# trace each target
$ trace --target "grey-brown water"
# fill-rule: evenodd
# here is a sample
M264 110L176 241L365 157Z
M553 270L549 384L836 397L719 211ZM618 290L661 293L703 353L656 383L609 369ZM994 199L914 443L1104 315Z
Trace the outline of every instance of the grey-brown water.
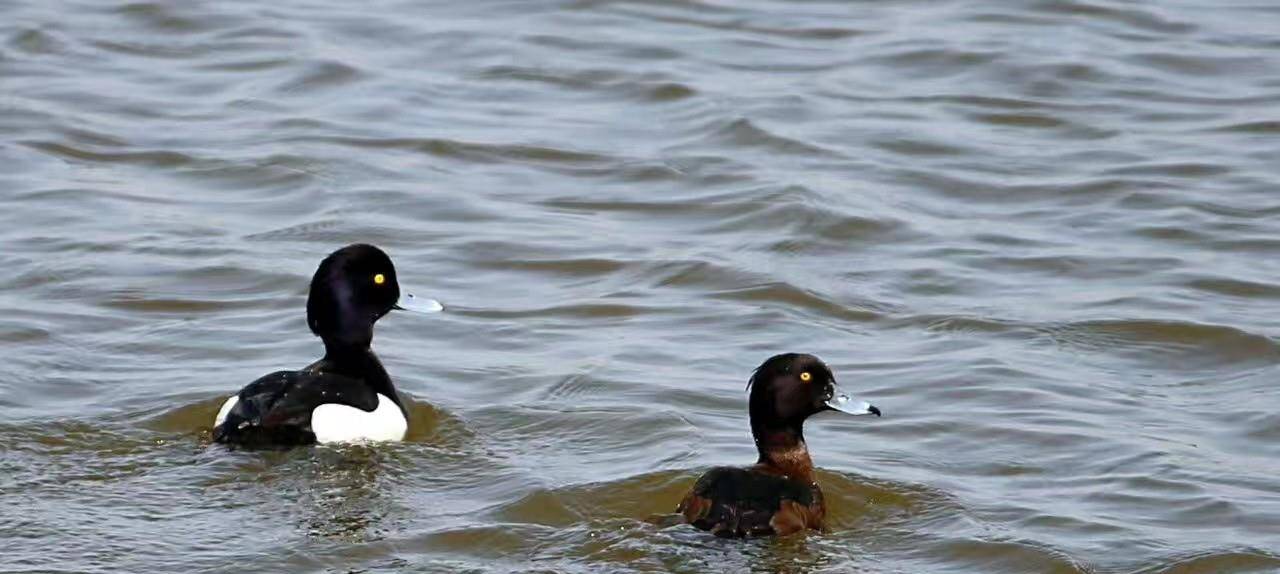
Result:
M1280 570L1280 313L1280 10L1268 2L1065 0L1022 2L539 1L535 2L58 2L7 0L0 15L0 570L15 572L622 572L1259 572ZM374 344L413 407L409 441L379 447L235 453L207 442L218 402L260 374L304 365L322 352L302 319L308 277L326 252L354 241L378 243L398 261L402 282L451 306L437 317L388 316ZM832 513L829 532L784 540L723 541L671 522L669 513L702 469L753 461L743 389L752 367L779 351L812 351L831 363L842 383L885 410L882 420L817 417L807 431Z

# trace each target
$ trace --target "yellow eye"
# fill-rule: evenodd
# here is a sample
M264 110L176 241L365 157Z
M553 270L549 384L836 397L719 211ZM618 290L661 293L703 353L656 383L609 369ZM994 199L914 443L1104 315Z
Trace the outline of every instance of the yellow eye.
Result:
M800 380L805 383L809 382L812 378L812 377L811 373L807 372L802 372L800 375Z
M373 280L375 284L380 285L384 284L386 280L385 276L379 272L378 274L374 275Z

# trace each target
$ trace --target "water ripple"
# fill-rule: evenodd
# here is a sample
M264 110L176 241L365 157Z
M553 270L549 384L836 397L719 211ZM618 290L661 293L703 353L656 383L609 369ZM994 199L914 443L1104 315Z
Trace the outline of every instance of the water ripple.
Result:
M262 571L400 571L1119 572L1148 574L1275 571L1279 423L1273 389L1280 363L1277 116L1280 58L1272 5L1071 0L991 3L568 0L548 3L103 3L0 2L0 153L6 209L0 210L0 454L0 541L9 567L37 571L214 571L233 563ZM387 248L407 286L448 303L450 312L423 319L394 313L379 323L377 349L408 401L412 433L400 446L257 453L210 446L208 424L223 396L267 371L308 365L323 349L305 327L306 278L333 247L358 240ZM806 350L827 358L843 385L885 409L881 420L818 416L805 428L831 507L829 532L782 540L725 542L677 524L670 510L704 467L754 461L743 386L764 356Z

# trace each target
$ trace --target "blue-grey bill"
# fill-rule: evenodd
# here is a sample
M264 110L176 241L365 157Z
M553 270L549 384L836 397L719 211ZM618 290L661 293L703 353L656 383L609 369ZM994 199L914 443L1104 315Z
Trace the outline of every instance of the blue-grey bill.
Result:
M833 397L826 402L827 406L835 410L852 415L868 415L873 414L877 416L881 415L880 410L868 402L854 399L844 392L837 386L834 390Z
M396 303L396 308L407 311L422 313L434 313L442 311L444 307L440 302L434 299L417 297L411 293L404 292Z

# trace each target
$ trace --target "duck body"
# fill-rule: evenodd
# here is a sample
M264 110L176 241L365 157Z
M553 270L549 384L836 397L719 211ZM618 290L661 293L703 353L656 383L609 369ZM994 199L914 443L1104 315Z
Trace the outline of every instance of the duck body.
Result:
M407 412L379 363L376 372L381 374L382 384L372 384L360 377L346 374L331 360L323 359L299 371L278 371L257 379L224 403L215 421L214 441L252 446L289 446L314 443L331 443L365 441L401 441L407 430ZM377 364L377 358L370 352L367 361Z
M772 357L759 367L748 384L750 391L749 408L752 431L759 454L758 463L749 467L715 467L701 476L676 509L690 525L722 537L748 537L791 534L808 530L820 530L824 527L826 505L803 434L803 423L810 415L829 410L855 414L881 414L877 408L867 403L852 400L840 390L827 366L812 355L785 354Z
M679 509L689 524L718 536L731 538L789 534L807 529L822 529L825 513L825 505L821 490L816 482L808 482L777 474L775 469L759 465L748 468L732 467L717 467L705 472L682 502Z
M278 371L259 378L225 401L214 419L214 442L255 447L363 441L402 441L408 429L408 414L390 378L371 348L374 322L395 308L431 312L443 309L434 301L414 300L410 294L402 297L391 260L377 247L359 244L339 249L322 261L312 280L307 306L307 322L313 333L324 341L325 357L298 371Z

